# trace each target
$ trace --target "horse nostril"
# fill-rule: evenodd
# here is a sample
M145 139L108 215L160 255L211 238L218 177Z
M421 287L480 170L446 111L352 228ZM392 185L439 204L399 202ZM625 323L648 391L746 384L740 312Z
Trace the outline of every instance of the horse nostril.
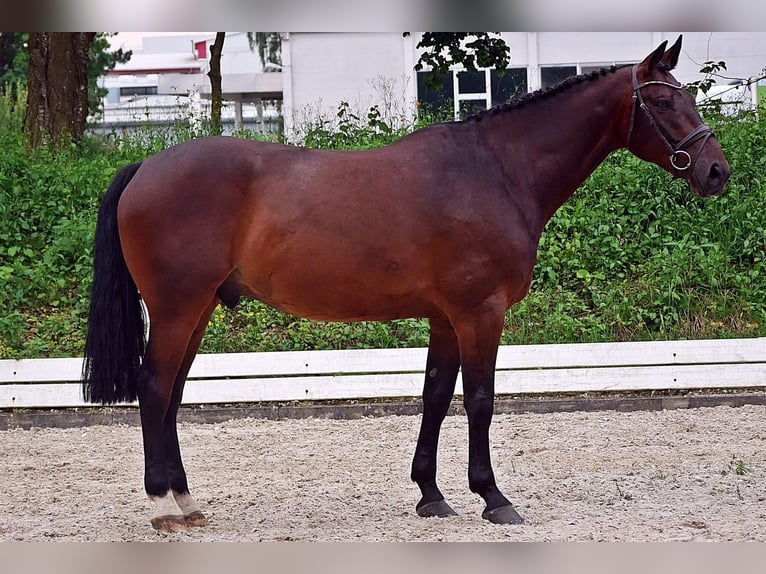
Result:
M719 180L722 176L723 172L719 163L717 161L711 165L709 173L709 181L715 181Z

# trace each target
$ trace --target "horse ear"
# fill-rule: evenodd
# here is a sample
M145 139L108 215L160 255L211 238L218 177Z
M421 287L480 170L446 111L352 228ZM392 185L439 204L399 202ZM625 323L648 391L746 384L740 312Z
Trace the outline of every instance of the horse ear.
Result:
M650 54L645 58L641 64L643 68L644 66L648 71L654 68L658 65L665 55L665 49L667 44L667 40L665 40Z
M680 53L682 41L682 35L681 34L673 45L663 56L661 61L661 65L668 71L674 69L677 65Z

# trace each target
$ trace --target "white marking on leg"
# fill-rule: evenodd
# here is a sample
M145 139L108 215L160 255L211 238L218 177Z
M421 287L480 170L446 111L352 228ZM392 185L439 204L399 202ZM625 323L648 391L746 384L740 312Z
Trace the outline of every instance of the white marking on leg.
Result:
M198 527L207 526L209 523L207 519L202 512L199 506L189 493L180 493L173 491L174 498L184 514L185 525L188 526Z
M153 518L170 517L182 517L184 513L179 506L169 490L169 492L162 496L149 496L150 500L155 503Z
M202 511L197 503L189 493L179 493L172 490L175 501L180 508L184 515L189 515L195 512L200 512Z

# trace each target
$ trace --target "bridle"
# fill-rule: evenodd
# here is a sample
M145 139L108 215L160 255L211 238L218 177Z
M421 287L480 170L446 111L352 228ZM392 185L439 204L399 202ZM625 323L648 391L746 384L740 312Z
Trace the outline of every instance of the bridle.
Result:
M639 84L637 78L638 63L632 67L633 102L626 146L630 146L630 141L634 126L635 113L638 106L642 109L659 137L670 153L669 158L672 167L679 171L684 171L691 168L693 174L694 161L685 148L700 139L704 140L699 149L700 153L707 141L713 134L712 129L704 123L695 128L674 146L671 143L645 103L641 93L641 89L652 85L662 85L682 91L682 86L662 81L649 81Z

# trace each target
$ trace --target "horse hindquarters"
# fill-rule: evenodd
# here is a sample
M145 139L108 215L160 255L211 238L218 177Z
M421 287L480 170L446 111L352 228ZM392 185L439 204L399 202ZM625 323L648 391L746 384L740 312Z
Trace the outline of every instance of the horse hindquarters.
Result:
M99 217L108 220L113 241L108 260L120 260L124 275L130 279L135 306L140 309L138 290L143 298L151 324L149 337L143 357L135 353L132 372L121 361L119 368L130 373L131 391L123 400L139 400L145 460L144 484L147 494L155 503L152 525L161 530L178 530L189 524L203 524L205 520L189 493L178 442L176 419L186 377L211 313L217 303L216 289L231 271L220 246L227 241L224 231L217 235L217 242L211 242L212 229L202 228L201 223L211 212L202 205L193 206L191 212L196 218L189 219L187 188L175 178L167 179L160 163L151 158L132 171L130 183L119 175L120 193L109 191L109 217ZM123 333L115 330L120 325L113 322L102 338L124 338ZM118 310L125 306L121 298L116 296L105 304ZM96 249L96 279L99 275L99 255ZM142 323L140 334L141 344L144 336Z

